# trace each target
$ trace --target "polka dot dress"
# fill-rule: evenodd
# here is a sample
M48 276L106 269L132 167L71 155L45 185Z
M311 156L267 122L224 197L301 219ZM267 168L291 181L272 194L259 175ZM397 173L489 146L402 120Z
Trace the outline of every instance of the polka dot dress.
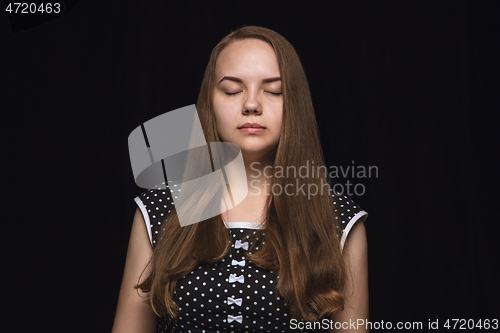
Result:
M258 251L265 242L265 232L261 238L253 237L262 224L243 222L227 222L226 225L232 237L232 245L225 258L220 262L212 266L199 266L177 282L175 293L176 302L179 307L179 315L174 319L167 317L158 318L158 332L288 332L290 328L290 319L289 311L283 300L275 293L278 277L275 272L256 267L246 259L246 254ZM168 188L164 190L148 190L134 199L143 214L152 246L155 246L163 224L168 222L168 215L172 209L173 202ZM334 195L337 216L340 221L338 229L342 247L352 225L361 218L365 218L367 213L346 196Z

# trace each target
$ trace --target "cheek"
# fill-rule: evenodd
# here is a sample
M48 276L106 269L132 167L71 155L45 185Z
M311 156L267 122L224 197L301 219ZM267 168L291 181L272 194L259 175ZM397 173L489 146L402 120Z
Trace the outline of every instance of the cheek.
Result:
M276 128L280 131L283 123L283 111L281 110L275 114L274 123L276 124Z
M223 121L219 115L218 117L217 113L215 116L216 126L217 131L219 135L220 137L224 131L224 125Z
M281 111L277 116L275 120L277 134L276 132L276 140L279 140L281 135L281 131L283 124L283 116Z
M227 140L226 136L229 132L231 127L231 120L227 115L227 114L223 112L223 110L214 108L214 112L216 124L216 126L219 137L225 141Z
M222 115L224 114L223 109L221 104L216 96L214 96L213 103L213 111L217 128L218 131L220 131L222 122L223 122L223 118Z

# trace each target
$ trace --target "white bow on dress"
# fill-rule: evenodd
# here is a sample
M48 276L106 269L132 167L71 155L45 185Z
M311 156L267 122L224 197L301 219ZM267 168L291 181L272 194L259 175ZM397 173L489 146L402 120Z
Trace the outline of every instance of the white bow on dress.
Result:
M243 244L240 240L236 240L235 245L235 249L242 248L246 250L248 250L248 242L243 242Z
M237 276L234 274L230 274L229 279L229 283L232 283L237 281L241 283L244 283L244 275Z

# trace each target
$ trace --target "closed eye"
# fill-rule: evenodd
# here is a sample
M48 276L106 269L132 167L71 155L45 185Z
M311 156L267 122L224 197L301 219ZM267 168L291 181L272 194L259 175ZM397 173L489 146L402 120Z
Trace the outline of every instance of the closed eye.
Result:
M231 96L231 95L235 95L241 92L242 91L237 91L239 92L230 93L232 92L225 92L225 94Z
M280 91L279 93L267 91L269 93L273 95L280 96L278 95L282 95L282 94Z

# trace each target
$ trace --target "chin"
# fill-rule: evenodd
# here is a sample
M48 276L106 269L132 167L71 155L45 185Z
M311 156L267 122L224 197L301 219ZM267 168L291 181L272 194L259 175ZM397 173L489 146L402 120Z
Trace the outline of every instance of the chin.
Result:
M246 138L246 140L235 140L231 141L239 146L241 150L243 155L252 156L262 156L267 154L273 150L279 143L270 144L267 142L261 142L264 140L251 140L257 138L251 138L253 139Z
M272 148L267 146L263 147L254 147L256 146L250 147L240 146L243 155L252 156L256 156L265 155L269 153L272 149Z

